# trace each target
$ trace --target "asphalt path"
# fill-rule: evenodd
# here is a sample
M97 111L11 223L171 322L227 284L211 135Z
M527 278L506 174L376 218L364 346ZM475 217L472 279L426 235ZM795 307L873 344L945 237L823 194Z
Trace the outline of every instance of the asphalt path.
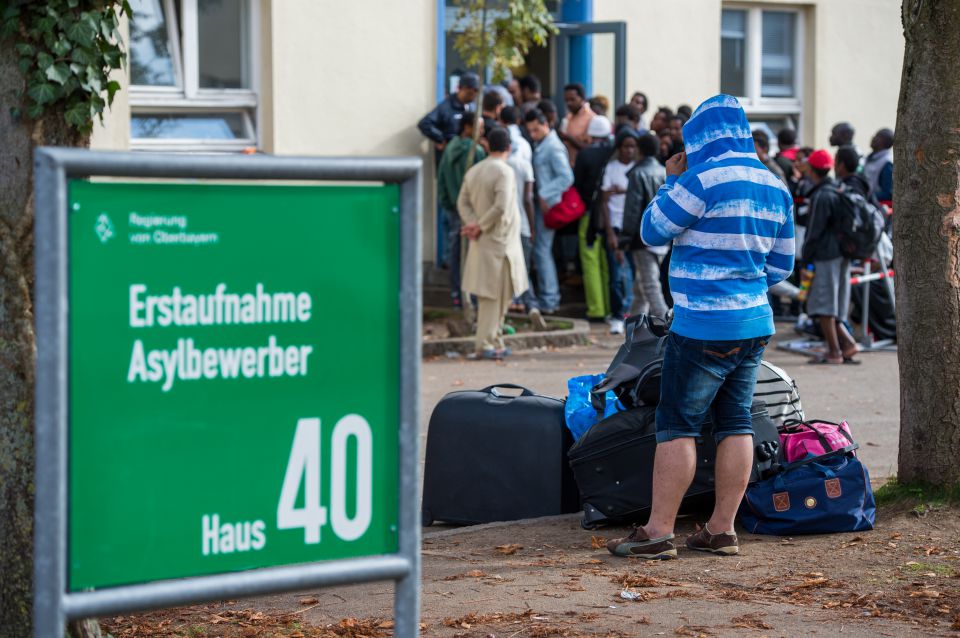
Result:
M896 352L878 352L860 353L861 365L808 365L808 357L777 349L776 344L796 337L788 324L782 324L774 341L766 352L765 359L787 371L797 383L807 419L819 419L836 422L847 419L855 439L861 446L860 455L874 478L895 476L896 471L899 430L899 389ZM422 458L430 415L436 405L447 393L467 389L479 389L498 383L511 383L523 385L541 394L559 397L567 396L566 385L569 377L604 372L622 341L622 337L608 335L603 324L592 324L592 344L562 349L519 352L502 362L436 358L423 361L421 395L422 403Z

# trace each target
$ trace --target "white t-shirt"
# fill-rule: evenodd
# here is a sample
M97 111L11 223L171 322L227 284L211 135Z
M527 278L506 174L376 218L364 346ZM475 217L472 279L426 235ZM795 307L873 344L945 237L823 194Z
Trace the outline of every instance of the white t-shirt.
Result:
M532 163L528 159L524 159L520 153L512 153L507 162L513 169L515 173L518 193L517 202L519 210L521 227L521 236L529 237L531 233L529 222L526 211L523 204L524 198L525 185L535 181Z
M601 190L606 191L617 187L626 191L628 184L627 174L635 165L635 161L625 164L615 158L608 163L605 169L601 186ZM614 194L609 197L608 206L610 213L610 222L613 228L622 229L625 203L625 194Z
M519 154L520 158L532 163L532 149L529 142L523 137L519 126L514 124L507 127L509 133L511 138L511 156Z

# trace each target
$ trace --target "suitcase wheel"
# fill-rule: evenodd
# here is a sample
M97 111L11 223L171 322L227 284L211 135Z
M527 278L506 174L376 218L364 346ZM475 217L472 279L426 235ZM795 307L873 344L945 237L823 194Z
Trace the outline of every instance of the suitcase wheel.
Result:
M427 509L422 509L421 515L422 521L422 526L427 527L432 526L434 519L431 510Z
M587 530L593 530L598 528L602 522L606 521L606 517L593 506L586 502L583 507L583 516L580 523L582 529Z

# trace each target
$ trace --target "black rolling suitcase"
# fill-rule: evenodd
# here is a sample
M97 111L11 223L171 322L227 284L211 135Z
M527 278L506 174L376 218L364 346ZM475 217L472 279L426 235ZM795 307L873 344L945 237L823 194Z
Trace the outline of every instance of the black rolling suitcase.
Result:
M576 485L565 455L573 442L564 420L564 401L539 395L525 388L504 384L477 391L451 392L439 402L431 416L427 440L422 508L423 525L431 525L435 520L461 524L472 524L496 521L505 521L575 512L580 509ZM509 395L497 391L502 388L521 390L519 395Z
M656 446L655 406L643 406L615 414L596 424L570 449L568 456L579 490L584 512L581 524L585 529L593 529L599 525L637 522L648 514L651 502L654 457ZM701 504L713 498L716 451L710 418L703 426L703 436L697 438L697 465L694 480L684 498L684 507ZM752 409L755 449L755 460L750 482L756 481L767 474L775 463L779 446L779 434L763 403L755 403Z

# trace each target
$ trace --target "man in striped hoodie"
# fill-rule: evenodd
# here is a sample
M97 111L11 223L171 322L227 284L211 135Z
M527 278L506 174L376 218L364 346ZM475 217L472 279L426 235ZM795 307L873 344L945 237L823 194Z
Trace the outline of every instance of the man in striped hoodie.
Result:
M685 542L689 549L727 555L739 552L733 521L748 482L753 460L751 406L758 367L767 342L775 330L766 290L792 273L794 262L792 199L787 188L757 158L748 121L736 97L718 95L703 102L683 128L685 151L667 161L667 180L644 213L640 237L650 247L674 243L669 275L675 306L662 369L661 397L656 416L658 445L655 458L652 508L648 524L636 528L629 536L608 542L611 554L649 558L676 558L673 529L681 501L693 478L696 464L695 440L712 408L716 449L716 506L710 520Z

